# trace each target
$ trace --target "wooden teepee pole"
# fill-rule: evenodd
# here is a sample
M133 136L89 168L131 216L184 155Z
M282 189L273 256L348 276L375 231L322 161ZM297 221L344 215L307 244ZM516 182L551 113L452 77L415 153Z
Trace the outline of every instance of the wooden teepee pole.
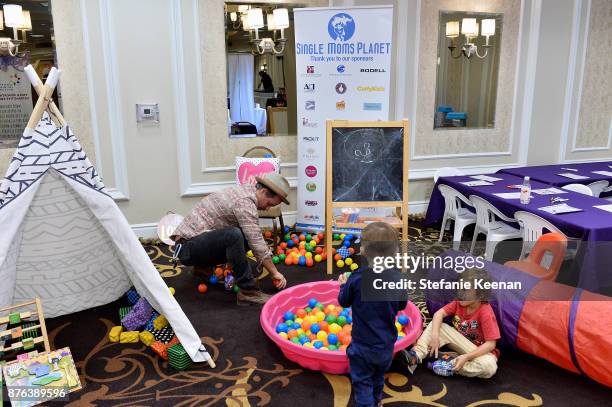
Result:
M32 65L27 65L24 70L29 79L33 86L39 96L42 94L44 86L41 81ZM57 127L64 127L66 124L66 122L54 101L50 99L48 107L50 114L51 118ZM61 71L58 71L54 66L50 71L49 76L55 71L57 71L58 76Z

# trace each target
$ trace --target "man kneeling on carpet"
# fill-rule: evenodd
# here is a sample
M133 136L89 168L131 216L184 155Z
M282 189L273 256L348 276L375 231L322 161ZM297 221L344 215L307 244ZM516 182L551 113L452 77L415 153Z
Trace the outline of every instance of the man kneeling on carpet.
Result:
M496 374L499 351L496 347L496 342L501 336L494 312L491 306L487 301L489 297L488 290L474 288L469 290L460 290L458 294L459 299L452 302L435 312L432 320L416 343L410 351L402 351L402 355L409 371L413 373L418 363L422 362L428 355L436 359L427 365L438 375L449 376L455 373L469 377L489 378ZM488 275L484 269L474 269L466 269L461 275L462 280L472 282L478 280L489 281ZM454 352L443 353L439 352L439 348L445 345L449 346ZM443 322L443 318L452 317L453 327Z
M258 210L266 210L283 202L289 204L287 197L289 190L289 182L278 173L269 173L262 177L256 177L257 185L241 185L210 194L203 198L176 229L172 237L177 243L175 250L176 255L182 264L190 266L209 267L228 262L232 265L235 281L240 289L237 295L238 305L264 304L271 297L258 289L246 253L250 247L257 261L258 271L262 266L267 269L277 288L282 290L286 285L286 281L271 260L271 252L263 237L258 216Z
M375 297L369 288L374 276L371 268L376 257L393 257L398 253L399 243L397 231L386 222L373 222L363 229L361 240L361 255L367 259L370 268L362 268L352 273L348 279L344 273L338 279L341 285L338 300L342 307L352 307L353 326L351 343L347 349L347 355L349 359L352 385L357 407L369 407L382 405L385 372L391 367L394 345L397 339L397 329L395 325L395 318L398 312L406 307L407 301L380 293ZM376 278L399 281L401 277L398 270L390 269L376 275Z

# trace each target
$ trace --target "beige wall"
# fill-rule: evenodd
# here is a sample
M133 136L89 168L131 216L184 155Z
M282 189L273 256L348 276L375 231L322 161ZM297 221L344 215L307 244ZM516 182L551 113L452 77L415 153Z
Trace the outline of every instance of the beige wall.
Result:
M167 211L187 212L201 195L232 184L234 156L257 144L264 144L280 154L284 164L282 171L296 185L296 138L288 136L234 140L227 138L225 99L226 89L222 0L52 0L59 66L63 70L62 87L65 114L131 224L151 226ZM581 61L582 53L571 51L572 40L579 44L586 38L601 38L603 28L595 15L606 0L580 1L576 0L463 0L357 0L329 2L333 5L393 4L395 9L393 64L391 85L392 119L411 118L413 139L410 193L411 209L421 211L431 192L433 172L441 166L463 167L466 172L494 171L509 165L550 163L562 159L583 159L610 156L610 150L571 152L571 124L563 122L569 101L577 98L578 86L569 87L568 75L583 77L580 62L573 70L566 61ZM437 14L440 9L500 12L504 14L502 58L497 105L497 129L432 133L435 81ZM159 126L138 126L135 119L135 103L159 103L161 115ZM589 39L585 60L585 84L599 71L588 68L601 52ZM0 173L5 171L12 151L0 150ZM601 143L599 139L581 133L578 146ZM328 5L328 0L294 2L315 5ZM291 215L295 206L283 208ZM567 145L567 155L562 148L549 148Z

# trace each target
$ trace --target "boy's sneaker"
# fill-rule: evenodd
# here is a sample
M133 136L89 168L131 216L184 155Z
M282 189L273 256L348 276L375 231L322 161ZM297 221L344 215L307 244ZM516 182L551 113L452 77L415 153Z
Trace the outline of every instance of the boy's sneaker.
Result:
M412 375L416 369L416 368L421 361L420 359L414 350L404 350L399 351L399 359L402 364Z
M445 360L439 359L435 361L427 363L427 367L430 369L436 374L442 376L453 376L453 370L452 370L454 366L451 360Z

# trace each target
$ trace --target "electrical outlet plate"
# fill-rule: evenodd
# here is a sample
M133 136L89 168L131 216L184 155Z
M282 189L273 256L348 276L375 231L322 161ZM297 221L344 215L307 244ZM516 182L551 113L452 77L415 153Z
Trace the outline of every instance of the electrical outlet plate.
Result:
M138 123L142 123L159 124L159 108L158 104L136 104L136 115Z

